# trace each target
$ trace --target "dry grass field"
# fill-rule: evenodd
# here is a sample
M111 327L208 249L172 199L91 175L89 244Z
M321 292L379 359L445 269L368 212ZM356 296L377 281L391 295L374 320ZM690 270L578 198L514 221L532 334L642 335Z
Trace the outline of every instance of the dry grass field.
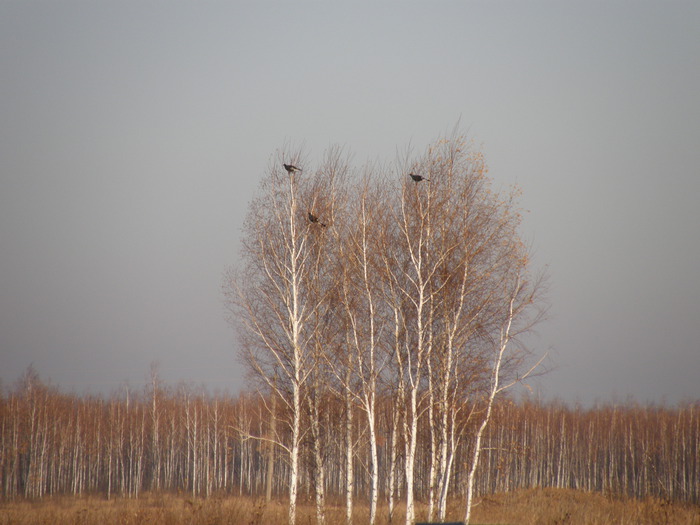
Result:
M101 497L71 497L49 498L33 502L25 501L0 503L0 525L58 524L101 525L111 524L130 525L160 524L171 525L197 524L210 525L265 525L286 524L286 508L283 503L234 497L214 497L207 499L197 499L169 494L149 494L137 499L115 498L108 500ZM651 499L643 501L563 489L529 489L484 498L474 509L472 523L527 524L537 525L616 524L649 524L700 525L700 507ZM299 508L299 525L316 523L312 504L302 504ZM329 506L327 517L328 524L344 523L344 509L339 506ZM461 502L455 501L449 506L448 519L459 520L464 516ZM367 509L359 505L355 513L355 523L361 524L367 521ZM389 524L385 507L379 511L379 524ZM400 508L394 518L394 523L403 523ZM418 507L418 519L424 519L424 509Z

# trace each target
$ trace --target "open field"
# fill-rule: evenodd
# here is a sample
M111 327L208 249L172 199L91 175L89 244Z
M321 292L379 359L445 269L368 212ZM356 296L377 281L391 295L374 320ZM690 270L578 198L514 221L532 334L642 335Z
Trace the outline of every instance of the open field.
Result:
M0 503L0 525L59 524L102 525L114 523L124 525L158 524L261 525L286 524L286 505L278 500L265 505L264 500L235 497L213 497L206 499L196 499L170 494L149 494L137 499L92 497L49 497L36 501L6 502ZM549 524L588 524L657 524L700 525L700 506L668 502L657 499L637 500L564 489L529 489L486 497L474 509L472 523ZM303 525L315 523L314 509L310 503L302 503L299 508L298 524ZM328 507L327 520L329 524L344 523L344 509L341 505ZM459 520L463 517L463 502L455 501L448 506L448 519ZM366 523L368 514L366 507L358 506L355 512L355 523ZM389 524L386 507L379 510L379 524ZM403 517L399 508L392 523L402 523ZM418 520L425 518L424 508L418 506Z

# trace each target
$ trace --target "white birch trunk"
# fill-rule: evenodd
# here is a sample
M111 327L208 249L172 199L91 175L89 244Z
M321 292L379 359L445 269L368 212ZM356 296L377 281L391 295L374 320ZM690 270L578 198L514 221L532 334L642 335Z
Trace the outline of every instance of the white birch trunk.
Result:
M392 522L395 505L397 456L397 447L398 429L399 415L400 411L399 407L394 407L392 414L391 441L390 448L389 488L388 489L389 493L388 500L388 521Z
M289 525L296 525L296 505L298 485L299 469L300 413L301 409L300 396L300 389L298 383L293 384L293 412L292 435L292 442L290 448L290 471L289 502L288 517Z
M510 339L510 330L512 325L514 314L514 303L520 287L520 280L518 279L509 303L509 310L505 325L501 331L499 348L494 360L490 385L489 395L487 401L486 412L477 432L475 440L475 445L469 474L467 482L467 497L464 523L468 525L470 520L471 511L473 498L475 473L477 469L481 451L481 442L484 431L491 417L493 404L496 396L502 389L500 386L500 370L504 354Z
M439 488L440 489L438 505L438 520L445 521L447 497L449 489L449 484L456 450L457 442L455 434L455 421L456 413L453 411L449 435L449 449L447 439L443 444L443 450L441 454L444 465L441 469L441 478Z
M321 437L319 415L318 400L315 394L309 399L311 416L311 428L313 441L315 469L314 472L314 481L317 525L325 525L325 471L323 457L323 451L321 445ZM316 386L314 391L318 392L318 387Z
M371 462L370 469L371 484L370 503L370 525L374 525L376 520L376 516L378 497L378 462L377 439L375 420L374 403L374 395L372 395L370 407L367 412L369 426Z
M417 408L417 398L418 390L416 384L411 388L410 397L410 423L404 425L405 451L406 498L406 525L412 525L415 519L414 481L415 455L417 440L418 415Z
M354 481L354 471L353 462L354 458L353 447L353 409L351 395L348 389L346 389L346 485L345 489L346 509L346 522L348 525L352 524L353 503ZM350 376L350 367L348 367L347 376Z
M290 449L290 454L289 521L289 525L296 525L296 506L299 472L299 452L301 413L302 351L300 344L301 338L299 274L297 266L300 250L296 229L296 197L294 187L294 174L290 175L290 204L289 215L291 250L289 264L290 270L292 311L291 312L292 349L293 353L293 375L292 388L293 392L292 409L292 441Z
M427 521L432 521L435 510L436 488L436 482L438 474L438 456L437 429L435 428L434 391L434 387L432 377L432 368L429 360L428 362L428 379L429 401L429 409L428 413L430 430L430 459L429 482L429 497L428 516Z

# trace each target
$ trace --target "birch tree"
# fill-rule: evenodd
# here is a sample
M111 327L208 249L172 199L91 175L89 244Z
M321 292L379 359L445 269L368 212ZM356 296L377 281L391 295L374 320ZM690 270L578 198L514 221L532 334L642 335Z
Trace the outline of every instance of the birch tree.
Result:
M407 155L393 170L369 170L361 183L345 187L340 179L349 170L336 149L329 152L318 170L299 170L300 156L283 152L276 158L262 184L260 196L252 202L244 231L242 270L229 276L228 297L236 322L241 325L242 357L259 383L285 405L291 439L277 444L289 456L289 520L294 523L302 436L302 416L308 421L306 437L316 496L317 521L323 524L325 500L324 439L320 424L324 410L322 400L333 393L346 401L346 519L351 521L353 477L353 406L365 413L369 452L370 522L375 521L379 490L379 462L376 402L380 387L395 400L391 440L392 452L401 438L407 525L415 520L416 453L426 416L430 448L428 482L429 517L444 517L454 460L463 431L480 399L492 400L494 354L498 361L498 377L521 369L522 361L505 349L513 338L508 330L504 350L499 351L505 317L517 322L529 304L535 303L532 284L517 289L517 301L511 304L514 275L529 278L529 259L517 232L520 221L513 194L493 191L489 185L482 156L457 136L434 143L420 156ZM393 510L396 456L390 457L390 514Z
M323 166L324 170L314 174L310 168L306 168L299 152L292 154L286 150L278 153L261 184L260 195L252 201L244 228L242 253L243 267L239 273L231 272L228 277L225 291L234 321L243 328L239 332L243 359L259 384L285 404L291 436L289 444L276 443L287 453L289 461L289 524L295 524L297 494L300 471L299 461L302 437L303 396L308 395L318 357L318 345L314 345L314 337L318 337L319 313L325 311L328 299L327 290L319 282L328 282L327 273L330 235L326 235L332 224L333 197L328 197L334 178L342 172L339 154L332 152ZM323 185L313 182L321 176L328 177Z
M420 189L412 183L406 183L401 188L401 197L391 210L395 228L383 249L384 260L389 278L387 295L397 316L396 332L402 335L395 355L398 391L402 394L401 405L405 407L403 422L404 454L404 465L406 488L406 525L413 523L415 515L414 471L421 403L421 389L425 363L431 347L430 328L432 299L429 285L430 277L434 271L434 254L430 251L431 229L431 192L419 193Z
M326 416L332 394L328 354L336 354L334 350L341 347L344 339L341 302L338 297L342 273L338 246L342 243L345 193L345 178L349 168L340 147L331 147L327 151L314 179L309 181L308 187L302 196L306 203L308 224L310 235L309 249L312 254L311 259L319 265L306 289L307 296L315 298L315 306L308 314L308 344L310 348L309 379L304 390L310 433L313 480L315 496L317 524L325 524L325 461L328 435L322 421Z
M370 512L369 519L370 524L375 524L379 494L379 461L377 436L377 401L379 377L387 357L383 349L380 337L385 325L385 310L380 299L381 279L378 275L383 269L377 254L386 218L381 215L383 203L382 186L372 183L372 172L368 171L359 183L347 216L354 219L346 222L346 229L343 241L339 246L345 263L342 278L342 302L345 319L347 348L347 360L341 360L346 369L335 371L335 375L342 384L347 401L346 406L348 420L347 453L348 486L352 487L352 405L357 404L365 415L369 441ZM349 491L346 500L346 520L349 524L352 519L352 495Z
M419 422L427 414L429 421L430 468L428 475L429 520L434 512L437 499L439 517L444 519L446 500L454 455L462 431L456 427L457 415L492 387L491 369L494 341L503 330L503 319L508 317L519 325L527 306L535 303L537 286L529 281L520 281L514 304L506 290L512 290L516 275L523 277L529 275L527 251L519 236L520 215L515 205L517 193L494 191L489 185L482 156L458 136L436 142L419 157L407 157L396 171L408 175L388 206L394 227L381 249L387 268L386 297L397 315L395 331L399 338L395 355L396 390L402 394L405 481L406 485L406 524L414 520L414 478ZM504 351L499 354L499 373L521 371L522 361Z
M527 271L529 259L527 253L516 248L515 257L507 266L501 278L501 284L495 291L505 302L505 307L500 314L496 306L495 318L501 318L497 336L492 340L489 367L489 379L488 388L484 393L484 401L483 416L475 434L471 463L467 479L465 516L464 522L469 524L473 500L475 475L478 467L482 448L482 438L485 430L490 421L495 400L498 395L532 375L540 365L544 357L527 370L523 370L523 364L526 352L518 351L516 341L517 336L529 330L541 317L543 311L536 308L541 305L541 277L529 282ZM534 313L530 314L534 307Z

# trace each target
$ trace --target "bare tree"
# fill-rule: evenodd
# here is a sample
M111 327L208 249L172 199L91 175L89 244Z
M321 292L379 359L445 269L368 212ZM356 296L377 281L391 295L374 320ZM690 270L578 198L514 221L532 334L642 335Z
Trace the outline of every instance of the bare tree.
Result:
M431 519L438 501L438 515L443 519L452 465L460 433L455 426L458 414L482 391L488 392L493 348L508 312L511 296L502 290L511 288L516 276L529 275L528 257L518 233L520 216L515 206L515 194L502 194L489 188L482 156L472 151L462 138L454 136L431 145L421 157L404 160L398 171L408 171L408 167L426 175L430 184L416 184L407 180L384 207L392 217L393 229L388 229L381 251L386 267L385 298L396 315L395 389L402 397L405 484L406 488L406 524L414 520L414 485L416 450L421 419L427 413L430 420L429 513ZM519 322L528 306L535 303L537 286L528 281L528 286L518 288L517 303L509 317ZM502 363L500 373L522 371L522 360L510 354L500 354L508 360Z
M333 237L328 232L333 226L334 189L344 170L339 150L331 150L315 180L307 175L312 170L282 170L283 164L304 165L299 153L279 152L262 183L260 196L251 203L245 226L242 254L244 265L239 273L231 272L224 288L234 321L242 326L240 334L243 359L259 384L285 403L289 419L287 423L291 430L291 442L286 445L278 444L288 453L290 469L289 494L289 523L295 523L303 413L305 395L310 403L313 436L318 444L318 374L319 352L323 347L319 327L328 323L327 319L330 282L329 259ZM323 522L323 484L316 487L319 497L319 520ZM331 227L309 221L309 209ZM323 175L324 185L317 182Z
M299 472L299 454L301 438L302 392L309 375L310 349L305 340L305 324L309 314L316 306L316 299L305 295L305 288L314 277L320 266L309 249L309 230L305 223L305 211L300 199L299 183L303 184L302 175L292 171L283 176L278 167L283 159L276 159L262 185L262 194L252 202L245 225L242 256L245 265L241 274L229 276L227 295L236 321L245 327L240 333L243 357L250 370L261 383L284 402L290 416L291 443L284 447L289 456L290 470L289 493L289 524L294 525L296 521L296 506ZM300 162L295 154L294 164Z
M377 274L383 271L381 260L377 255L381 245L382 232L386 219L381 213L384 202L381 185L372 183L372 171L368 168L362 180L356 185L357 191L348 211L345 234L339 248L345 263L343 268L341 301L345 318L347 349L347 359L338 361L346 368L335 371L335 375L342 384L349 418L352 414L352 405L357 404L365 415L369 441L370 511L369 524L375 523L379 493L379 464L377 434L377 406L378 380L387 356L381 345L381 334L385 326L385 310L380 299L381 280ZM352 520L352 493L347 498L347 523ZM348 459L352 456L351 424L348 429ZM348 472L352 473L352 461L348 460Z
M243 243L244 266L240 272L229 276L228 299L241 330L242 354L256 380L285 405L292 440L278 444L288 453L290 468L290 522L294 522L301 446L308 443L319 524L325 522L325 441L321 426L325 400L332 394L346 399L347 519L352 519L353 405L365 414L369 448L370 522L375 521L379 490L379 464L376 403L380 384L397 400L393 427L402 429L403 459L407 524L415 519L416 453L425 414L429 420L430 452L428 481L429 515L444 516L454 457L466 418L458 416L489 390L492 351L511 297L502 291L510 288L514 275L528 275L528 261L517 231L520 219L511 196L490 190L481 154L472 151L464 140L455 136L437 142L418 157L407 156L395 170L395 183L377 176L387 170L367 171L363 182L346 188L342 177L349 169L338 148L330 150L319 170L282 170L281 165L304 166L298 155L279 154L262 185L261 194L251 205ZM520 362L501 352L500 371L519 370ZM420 185L405 176L414 171L422 173ZM302 441L302 416L308 420L308 436ZM512 316L518 319L524 310L518 302ZM392 433L392 449L399 442ZM389 497L393 502L393 477Z
M341 251L338 247L342 242L343 230L341 226L345 199L345 180L349 166L340 147L331 147L326 153L314 180L310 182L303 199L321 216L321 220L308 211L308 227L312 234L310 245L314 260L321 265L314 275L314 280L308 284L307 293L317 299L315 308L308 313L308 344L311 349L310 372L304 395L307 403L310 432L313 480L316 504L317 524L325 524L325 461L328 438L322 422L329 408L329 400L333 392L329 379L332 375L328 366L328 356L337 354L336 350L342 346L344 339L341 304L339 300L339 287L342 277ZM328 229L328 224L335 226Z
M484 414L475 436L475 440L470 469L468 475L465 517L464 522L469 524L473 499L475 473L478 466L482 447L481 442L485 429L490 421L496 396L519 382L528 378L542 362L542 358L530 368L514 378L509 380L504 375L504 367L509 366L517 371L523 368L511 366L514 359L520 365L522 356L514 356L509 361L507 353L512 342L517 333L516 325L521 322L527 310L535 304L540 290L538 283L528 283L523 275L527 262L527 256L516 263L512 281L506 281L503 286L508 298L507 308L502 317L502 322L498 335L498 339L494 341L494 349L491 364L489 388L486 394ZM531 324L534 319L529 318Z

